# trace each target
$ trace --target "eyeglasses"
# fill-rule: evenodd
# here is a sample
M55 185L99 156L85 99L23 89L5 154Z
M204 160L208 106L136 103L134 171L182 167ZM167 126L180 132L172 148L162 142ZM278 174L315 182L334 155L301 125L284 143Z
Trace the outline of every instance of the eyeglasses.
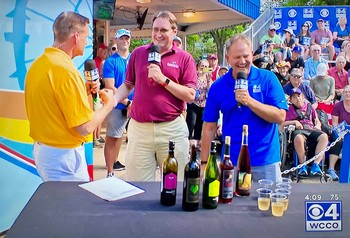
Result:
M308 25L304 25L301 27L308 27Z
M274 29L268 29L271 31L277 31Z
M301 78L302 76L301 75L291 74L292 77L297 78Z

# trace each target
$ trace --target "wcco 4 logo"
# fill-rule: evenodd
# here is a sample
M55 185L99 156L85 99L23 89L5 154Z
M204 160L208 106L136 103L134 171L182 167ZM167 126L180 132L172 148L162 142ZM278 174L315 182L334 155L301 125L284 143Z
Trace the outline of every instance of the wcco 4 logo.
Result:
M328 202L305 202L305 217L306 231L342 231L342 205L341 201L334 201Z

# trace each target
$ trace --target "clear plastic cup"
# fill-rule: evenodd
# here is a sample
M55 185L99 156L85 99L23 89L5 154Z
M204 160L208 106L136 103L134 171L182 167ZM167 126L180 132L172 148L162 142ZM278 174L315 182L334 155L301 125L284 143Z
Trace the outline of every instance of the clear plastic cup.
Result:
M275 189L276 194L277 193L280 193L286 195L286 198L284 202L284 211L287 211L289 203L289 197L291 193L291 190L286 189L282 188L277 188L279 189Z
M268 179L260 179L259 181L258 179L259 188L266 188L271 189L274 183L272 180Z
M258 206L259 210L264 211L265 211L269 210L270 206L270 197L272 193L272 190L267 188L260 188L256 190L258 194Z
M289 190L291 190L292 186L289 184L284 182L280 182L276 184L276 188L281 188Z
M284 213L284 206L286 198L286 195L279 193L272 193L271 196L271 205L272 215L276 217L282 217Z

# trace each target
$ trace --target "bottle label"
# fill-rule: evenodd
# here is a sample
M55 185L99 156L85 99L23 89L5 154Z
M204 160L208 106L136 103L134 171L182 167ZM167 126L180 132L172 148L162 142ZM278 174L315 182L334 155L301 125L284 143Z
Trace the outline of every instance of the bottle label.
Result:
M177 183L177 175L174 173L170 173L164 176L164 188L169 190L174 189L176 189Z
M199 201L199 189L200 179L198 178L187 178L186 183L187 181L186 202L189 203L198 203Z
M238 189L242 190L246 190L247 191L251 189L251 178L252 180L251 174L244 172L239 172L238 175Z
M215 197L219 196L220 186L220 182L217 180L212 181L214 182L209 183L208 191L209 197Z
M234 170L223 170L223 181L220 181L223 183L222 190L222 198L226 199L233 198L233 187L234 181L233 183L234 174Z

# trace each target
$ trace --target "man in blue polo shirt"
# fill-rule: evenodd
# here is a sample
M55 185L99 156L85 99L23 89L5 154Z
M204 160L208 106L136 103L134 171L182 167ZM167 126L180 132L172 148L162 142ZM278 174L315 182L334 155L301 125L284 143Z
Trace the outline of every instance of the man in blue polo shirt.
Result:
M231 136L231 148L230 152L232 162L236 167L241 144L242 125L247 124L250 130L249 137L249 150L252 168L252 172L253 180L256 181L262 178L268 178L278 182L281 178L280 163L280 150L278 132L278 124L281 124L285 119L286 111L288 109L283 89L275 75L269 71L256 68L252 64L253 59L251 41L244 35L239 34L232 37L226 48L226 59L232 68L222 77L213 83L209 91L203 118L204 123L202 132L201 157L202 162L207 160L209 152L210 141L214 139L220 110L223 115L222 137ZM235 84L238 72L243 72L247 74L248 86L248 90L244 89L239 89L235 90ZM239 108L238 101L241 105Z

